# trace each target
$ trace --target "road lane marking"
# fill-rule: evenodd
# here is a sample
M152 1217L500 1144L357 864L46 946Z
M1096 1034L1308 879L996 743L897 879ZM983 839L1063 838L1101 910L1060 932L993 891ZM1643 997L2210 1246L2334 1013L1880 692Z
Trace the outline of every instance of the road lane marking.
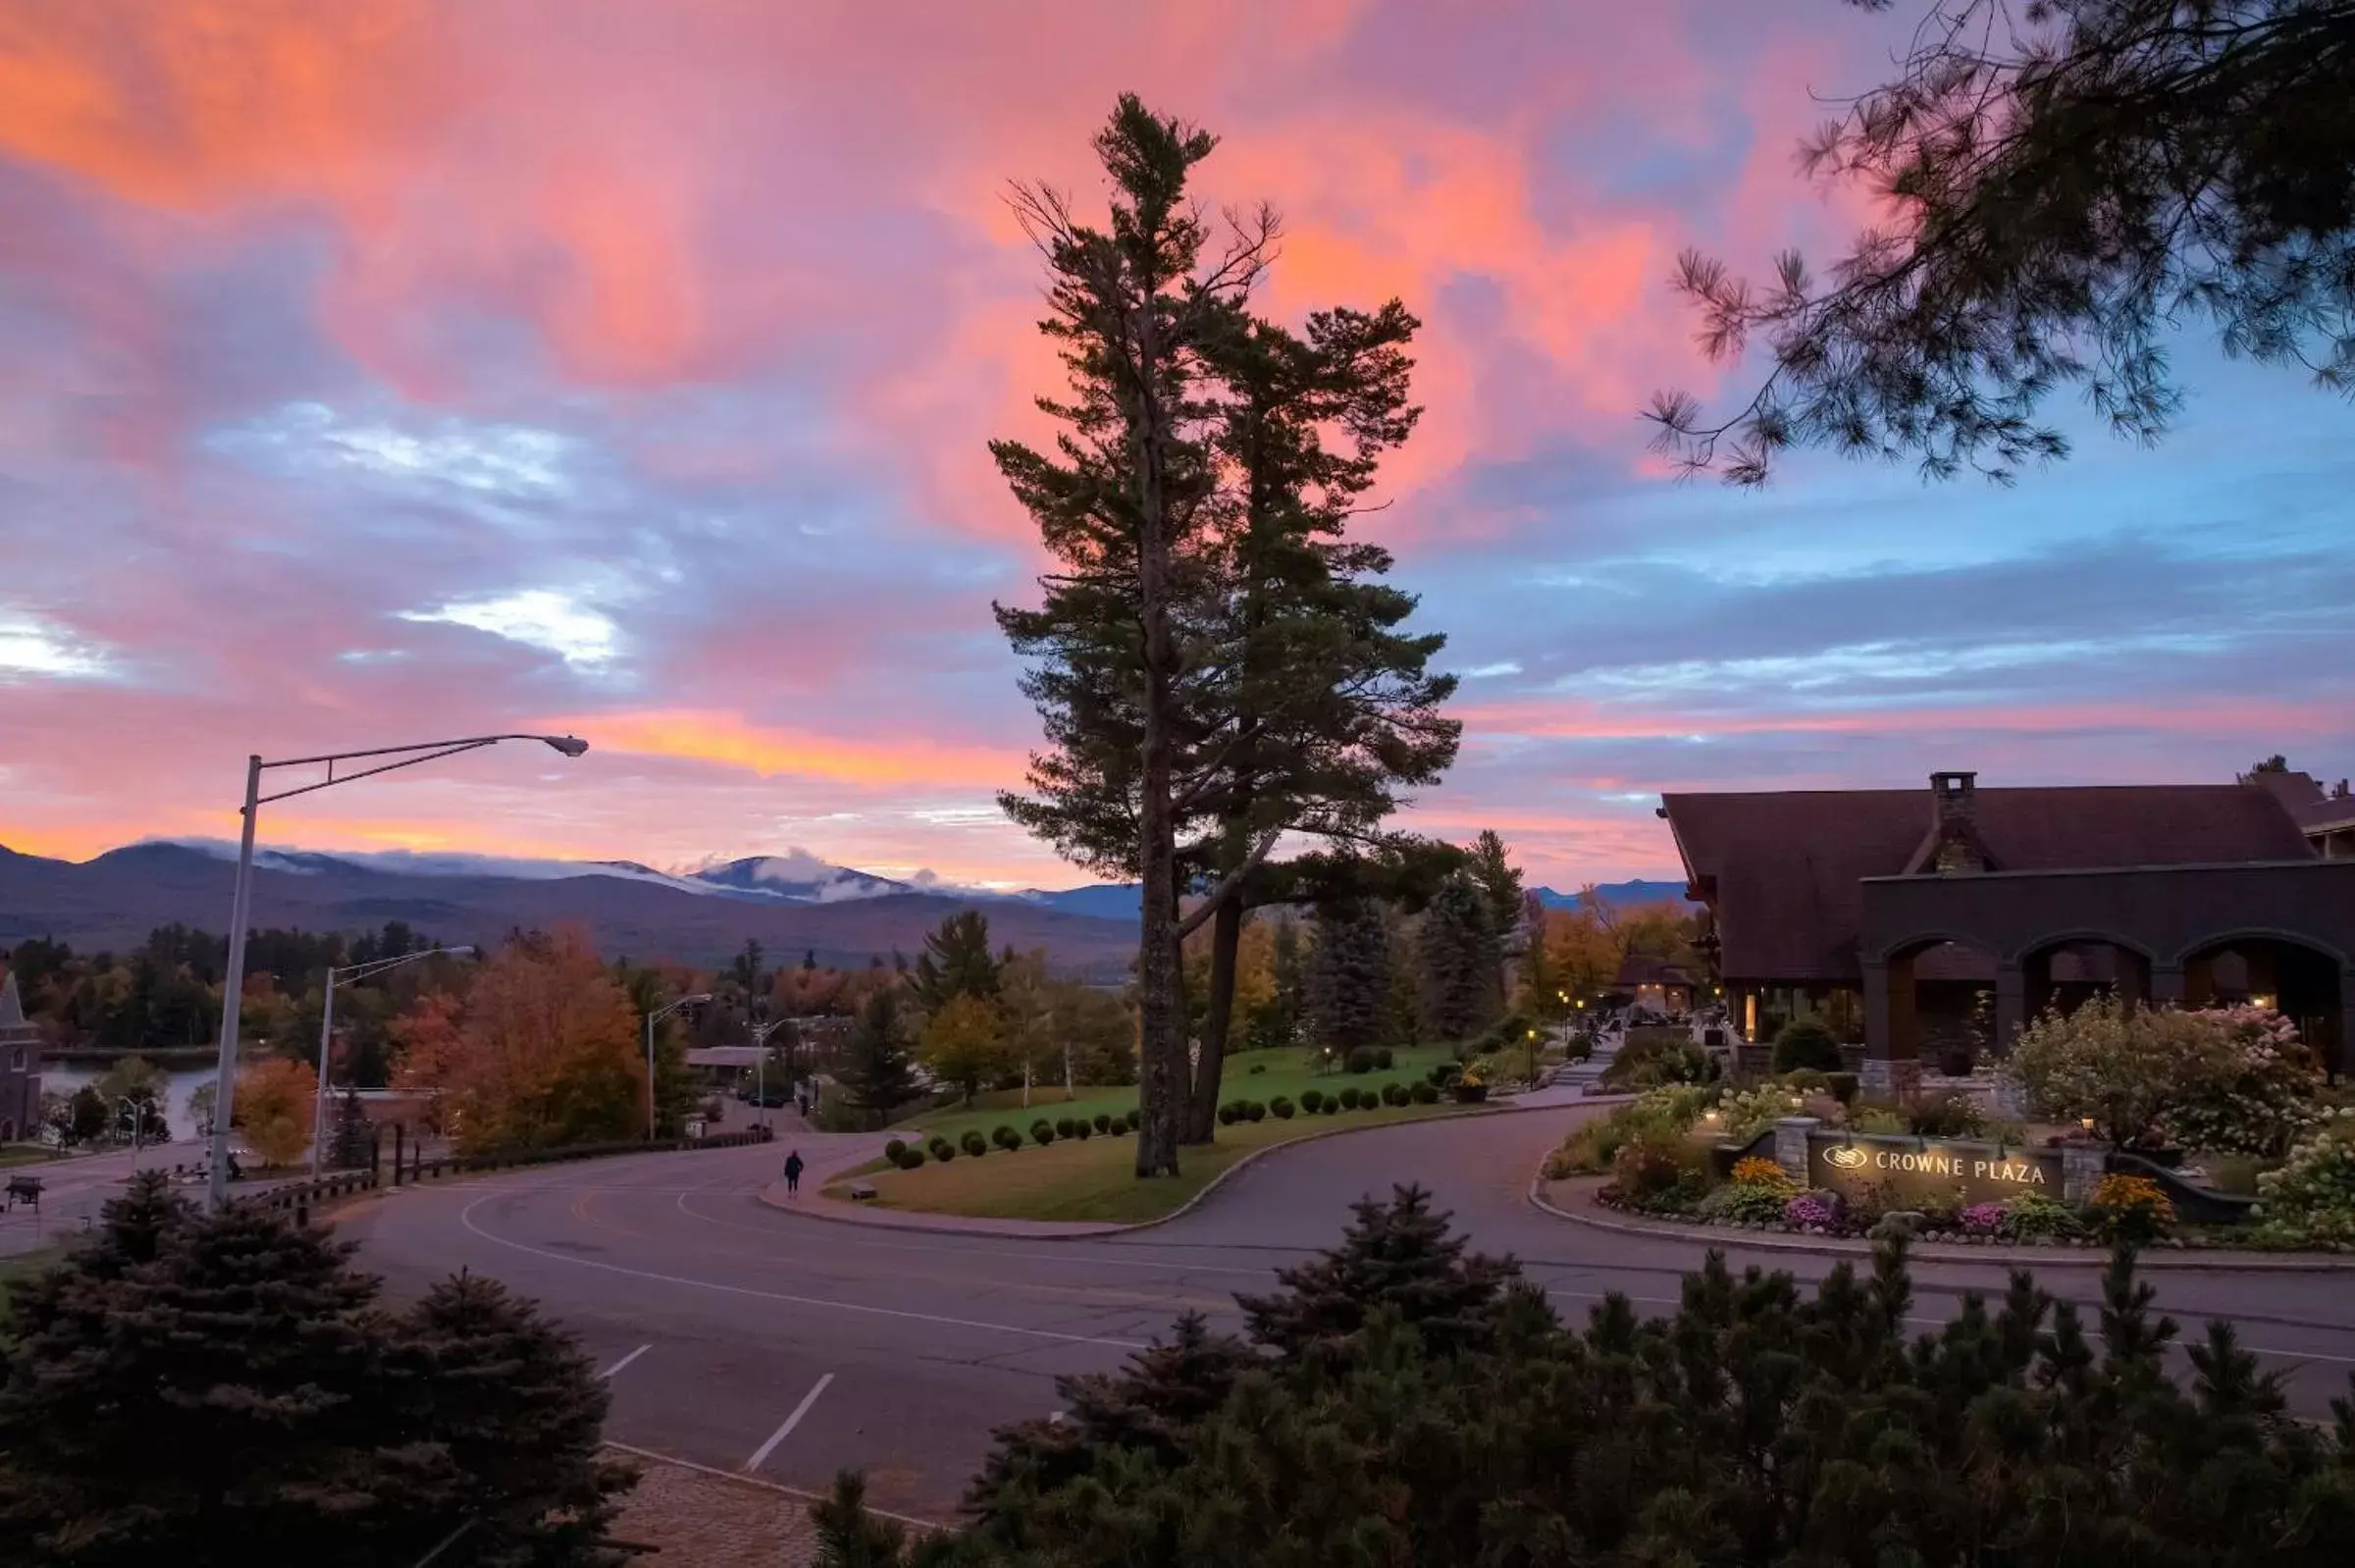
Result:
M783 1439L791 1434L835 1378L832 1372L821 1376L782 1424L753 1454L743 1467L747 1472L758 1470Z
M654 1347L649 1343L641 1345L628 1353L612 1365L597 1375L599 1381L609 1381Z
M1151 1349L1146 1342L964 1319L764 1290L626 1267L534 1246L491 1233L473 1223L473 1210L494 1197L488 1194L463 1208L459 1216L461 1227L482 1239L531 1255L570 1265L715 1292L860 1315L1006 1333L1010 1335L1128 1350Z

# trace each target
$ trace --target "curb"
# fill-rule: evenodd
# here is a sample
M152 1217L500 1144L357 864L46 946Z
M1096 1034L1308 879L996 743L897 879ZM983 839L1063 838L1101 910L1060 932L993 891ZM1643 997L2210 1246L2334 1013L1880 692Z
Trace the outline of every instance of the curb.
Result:
M1342 1125L1319 1130L1250 1151L1212 1178L1208 1183L1169 1214L1149 1220L1125 1224L1071 1223L1075 1228L1056 1231L1013 1230L985 1219L965 1223L896 1223L814 1211L773 1196L780 1182L771 1182L755 1195L764 1206L799 1218L877 1229L1040 1241L1086 1240L1151 1229L1174 1223L1199 1207L1230 1179L1264 1157L1324 1139L1459 1120L1576 1110L1588 1105L1616 1105L1634 1096L1592 1096L1582 1101L1536 1106L1504 1104L1439 1112L1431 1116L1365 1125ZM924 1215L923 1211L894 1211L893 1214L921 1215L927 1220L952 1221L956 1217Z
M1548 1201L1542 1189L1547 1184L1542 1169L1530 1181L1526 1195L1532 1207L1560 1220L1604 1232L1686 1243L1698 1247L1775 1251L1852 1259L1872 1257L1875 1244L1867 1240L1832 1237L1802 1239L1791 1236L1700 1225L1648 1224L1574 1212ZM2172 1255L2164 1249L2146 1249L2136 1254L2137 1269L2190 1273L2240 1274L2326 1274L2355 1272L2355 1256L2308 1253L2289 1254ZM1925 1243L1909 1249L1910 1262L1932 1264L1961 1264L2034 1269L2108 1269L2111 1254L2104 1248L1962 1248Z
M732 1471L612 1439L602 1439L599 1446L647 1463L673 1467L710 1478L811 1503L828 1501L824 1495L739 1471ZM870 1506L867 1512L930 1533L937 1533L949 1528L936 1522Z

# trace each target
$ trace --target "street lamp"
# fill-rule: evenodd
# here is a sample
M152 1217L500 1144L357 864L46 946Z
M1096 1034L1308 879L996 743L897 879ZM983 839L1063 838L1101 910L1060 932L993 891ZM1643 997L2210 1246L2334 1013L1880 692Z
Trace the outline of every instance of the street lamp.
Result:
M709 1002L714 999L711 993L698 993L681 997L664 1007L647 1014L645 1031L647 1081L649 1100L647 1123L649 1142L654 1140L656 1125L654 1040L654 1023L671 1014L687 1007Z
M1526 1031L1526 1044L1528 1063L1527 1081L1529 1089L1534 1092L1537 1087L1537 1071L1536 1064L1538 1029L1531 1028Z
M209 1157L208 1207L218 1210L227 1200L227 1159L233 1105L254 843L259 806L510 740L538 740L570 758L585 754L589 743L576 737L534 734L499 734L275 760L249 755L237 866L234 885L232 920L217 1066L216 1100ZM260 793L262 774L268 769L325 764L326 779L265 796ZM337 777L337 762L385 758L393 758Z
M329 967L326 976L318 1068L315 1085L315 1107L310 1175L314 1182L321 1176L325 1112L328 1095L329 1059L335 990L340 985L349 984L409 963L436 956L476 956L477 950L469 944L427 949L403 955L340 967Z
M759 1125L765 1127L767 1124L764 1084L764 1069L767 1040L776 1030L793 1022L792 1019L786 1018L763 1023L752 1025L750 1029L758 1054L756 1060L756 1103Z

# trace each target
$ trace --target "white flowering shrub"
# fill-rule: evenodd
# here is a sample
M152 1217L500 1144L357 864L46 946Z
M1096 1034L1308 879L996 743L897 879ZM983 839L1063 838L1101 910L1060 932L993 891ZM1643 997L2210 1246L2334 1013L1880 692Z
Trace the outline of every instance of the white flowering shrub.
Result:
M2034 1115L2051 1120L2092 1119L2100 1135L2124 1148L2181 1147L2271 1157L2279 1155L2320 1120L2321 1075L2289 1019L2251 1006L2216 1010L2126 1009L2114 998L2098 998L2068 1014L2047 1013L2023 1030L2006 1066Z
M2259 1201L2254 1216L2264 1238L2276 1244L2355 1248L2355 1109L2340 1111L2297 1143L2282 1166L2258 1177Z

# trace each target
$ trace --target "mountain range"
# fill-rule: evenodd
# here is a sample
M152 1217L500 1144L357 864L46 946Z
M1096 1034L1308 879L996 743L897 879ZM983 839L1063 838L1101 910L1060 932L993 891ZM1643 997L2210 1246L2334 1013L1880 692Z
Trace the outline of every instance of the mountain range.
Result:
M710 965L726 961L749 937L779 958L801 950L832 965L859 966L896 951L912 954L946 915L968 907L986 911L996 941L1023 950L1045 947L1063 969L1093 978L1117 978L1133 956L1136 886L1102 884L1049 891L958 887L927 876L904 881L833 865L800 850L669 871L628 861L569 862L400 851L338 854L264 848L255 853L254 924L352 930L400 919L446 942L493 943L514 927L585 926L603 953ZM138 842L79 862L0 850L0 948L40 935L98 950L135 946L157 925L178 921L203 929L220 929L232 895L234 848L219 840ZM1640 880L1597 888L1604 900L1621 905L1683 899L1682 883ZM1567 908L1576 897L1540 888L1543 903Z

